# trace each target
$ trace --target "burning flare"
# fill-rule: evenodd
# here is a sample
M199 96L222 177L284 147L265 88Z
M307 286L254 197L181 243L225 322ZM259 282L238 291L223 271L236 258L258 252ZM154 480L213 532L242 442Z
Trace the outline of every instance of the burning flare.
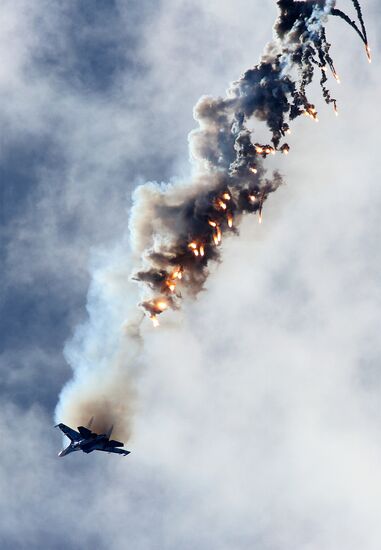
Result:
M370 48L368 44L366 44L366 54L369 62L370 64L372 60L371 57L371 52Z
M306 105L306 109L304 112L305 115L308 116L315 121L318 122L318 116L317 111L314 106L315 105L308 104L310 105Z
M208 263L220 258L220 246L224 232L232 233L233 223L236 229L244 213L258 214L259 224L263 221L264 202L283 182L278 171L267 177L264 162L268 156L278 152L288 156L291 147L281 140L291 132L290 123L303 114L318 123L317 109L307 98L306 88L313 81L316 71L320 72L320 85L325 103L333 104L334 112L338 114L336 101L326 86L329 68L336 81L341 82L330 54L330 45L326 38L325 24L329 15L339 16L352 26L364 42L369 60L370 52L358 0L352 0L360 22L361 29L345 14L334 7L331 0L302 1L290 0L278 0L279 15L274 28L276 40L266 48L266 52L258 65L248 70L232 84L226 98L202 97L195 108L194 115L200 126L189 135L191 155L194 160L194 176L190 183L179 188L148 185L136 189L132 218L132 227L138 226L147 237L143 249L135 249L136 255L143 258L143 265L133 278L142 284L144 299L141 305L148 315L157 316L165 310L158 308L158 297L167 296L166 308L178 308L182 298L188 295L195 296L201 290L208 275ZM252 119L264 120L270 132L269 143L255 142L252 138ZM179 289L179 276L173 273L185 273ZM144 216L145 209L149 214L149 218ZM174 271L181 265L181 271Z

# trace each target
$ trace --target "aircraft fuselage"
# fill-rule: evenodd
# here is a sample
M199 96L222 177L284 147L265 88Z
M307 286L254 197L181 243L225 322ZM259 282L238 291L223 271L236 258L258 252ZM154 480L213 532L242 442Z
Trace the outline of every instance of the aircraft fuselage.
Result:
M108 440L107 436L102 434L93 439L89 440L85 439L81 439L80 441L70 443L70 445L61 451L58 456L61 457L76 451L82 451L86 453L89 453L95 450L103 450L107 446Z
M110 439L110 438L113 427L112 425L107 433L98 434L90 430L92 419L91 419L87 428L83 426L79 426L77 431L62 423L58 424L57 426L71 441L69 445L58 454L58 456L62 457L76 451L81 451L88 454L95 450L127 456L130 452L123 448L124 444L122 442Z

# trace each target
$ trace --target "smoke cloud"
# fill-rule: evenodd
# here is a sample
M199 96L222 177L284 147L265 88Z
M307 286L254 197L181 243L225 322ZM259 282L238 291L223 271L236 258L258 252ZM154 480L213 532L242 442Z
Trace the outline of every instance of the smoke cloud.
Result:
M320 72L320 84L325 102L332 105L337 115L337 104L326 85L329 71L339 81L330 53L330 45L327 41L324 25L335 6L333 1L296 2L292 0L279 0L279 15L274 28L274 40L267 46L259 64L245 72L242 77L231 85L225 98L202 97L194 108L194 117L200 127L189 135L191 157L193 161L194 175L189 183L174 186L149 184L136 190L131 220L132 245L136 256L144 260L134 277L141 285L143 298L141 305L157 326L157 316L170 307L177 310L183 296L196 296L202 289L207 278L209 261L220 261L219 247L225 234L235 234L244 213L257 213L261 223L264 202L282 183L282 175L275 171L269 178L263 162L266 158L277 153L289 154L290 148L287 142L281 143L290 131L290 122L303 114L317 122L318 114L314 104L309 101L305 90L312 81L316 70ZM254 119L264 122L270 132L270 143L264 144L254 141L255 132L249 129L249 123ZM362 26L361 9L354 3ZM366 34L359 32L366 46Z
M89 291L87 308L90 320L77 328L74 337L65 347L65 357L74 370L74 377L62 390L55 417L72 426L87 425L90 418L95 417L91 428L98 433L104 433L113 425L113 437L126 442L131 435L132 427L131 422L136 400L134 379L142 344L139 327L143 315L136 309L136 296L128 277L131 269L124 259L124 245L100 255L94 260L92 284ZM126 313L130 310L129 319L126 321Z
M363 40L370 61L370 52L360 7L357 1L353 1L361 29L330 0L301 1L278 0L279 15L274 27L274 40L267 45L260 62L231 84L224 98L202 97L194 108L194 117L199 127L188 136L193 169L191 181L174 184L149 183L138 187L132 196L134 201L129 224L131 242L106 255L106 268L103 263L95 271L88 302L89 322L77 329L74 339L67 346L65 354L74 371L74 378L62 391L56 413L57 419L72 425L86 424L90 417L95 416L94 431L105 431L112 423L115 427L115 437L127 441L131 434L131 424L136 398L133 388L142 344L140 329L143 316L136 312L126 316L126 312L135 310L137 289L141 308L158 326L158 316L169 308L178 309L183 298L196 296L203 288L209 273L209 263L221 261L220 245L226 235L236 235L243 215L253 213L261 223L265 201L284 183L281 175L277 170L269 175L264 162L270 156L289 153L290 148L285 139L295 118L303 115L317 122L318 114L314 104L308 100L306 90L316 72L320 72L320 84L325 102L337 111L336 102L326 85L330 73L338 81L324 27L330 14L339 16L352 26ZM251 126L253 119L265 123L270 133L268 143L259 143Z

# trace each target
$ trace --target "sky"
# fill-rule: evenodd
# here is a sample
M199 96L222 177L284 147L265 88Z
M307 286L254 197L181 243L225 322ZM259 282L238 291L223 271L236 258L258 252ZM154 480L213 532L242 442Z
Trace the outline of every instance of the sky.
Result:
M261 227L253 216L245 218L238 236L223 243L223 262L213 268L206 290L154 330L148 321L141 326L145 343L133 372L134 408L128 457L78 453L58 459L63 437L53 427L59 394L72 375L67 353L78 327L86 326L90 311L88 294L117 256L126 290L117 311L135 308L136 288L128 283L128 220L132 192L140 183L178 181L190 175L187 135L195 126L191 111L201 94L223 95L230 82L259 60L276 16L275 2L259 0L155 0L88 0L59 3L4 0L0 7L0 124L2 129L0 141L0 437L0 547L5 550L109 548L227 550L322 550L379 550L381 542L379 462L381 458L380 273L381 266L379 213L381 205L379 154L380 41L378 31L381 15L377 0L368 0L363 8L374 59L369 66L360 40L341 20L328 23L328 36L342 85L332 84L340 112L337 119L318 97L318 87L310 89L319 110L319 125L304 117L294 123L290 155L275 160L287 183L267 200Z

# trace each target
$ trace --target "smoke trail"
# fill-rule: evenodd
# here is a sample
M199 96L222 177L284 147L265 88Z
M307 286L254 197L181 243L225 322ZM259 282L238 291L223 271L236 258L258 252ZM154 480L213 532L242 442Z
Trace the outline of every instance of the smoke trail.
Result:
M139 332L139 328L143 315L136 308L137 293L129 280L131 266L125 254L126 243L122 243L113 250L98 254L93 261L91 286L88 295L88 321L76 329L74 338L65 346L65 357L74 370L73 379L63 388L56 411L56 420L64 422L71 426L87 425L90 418L94 416L92 429L99 433L104 433L113 425L113 437L127 442L131 434L131 422L136 400L134 380L139 363L142 342Z
M370 48L368 42L367 33L363 18L361 7L358 0L351 0L356 10L359 21L361 28L361 32L355 21L350 19L350 17L341 10L336 8L331 9L331 14L339 17L351 26L357 33L360 37L364 44L369 63L371 62L371 53Z
M357 1L359 0L352 0L353 4L355 7L358 17L362 30L365 44L368 44L367 33L363 18L361 7L359 2Z
M184 296L197 296L207 279L209 262L220 260L220 245L224 234L236 234L241 217L247 213L257 214L260 222L265 201L282 183L282 177L277 171L268 177L263 163L269 155L288 154L290 147L283 140L290 131L290 122L301 114L318 121L317 108L307 99L306 88L313 80L316 68L321 74L320 84L325 102L337 106L326 85L329 69L338 81L324 27L330 14L339 15L333 0L298 1L292 0L278 0L279 15L274 28L275 38L266 48L259 64L248 70L230 86L225 98L202 97L194 108L194 116L199 126L189 137L194 174L190 181L176 185L147 184L136 188L129 227L131 239L131 262L138 265L132 278L139 283L142 310L158 325L158 316L168 308L178 309ZM74 339L66 348L66 356L74 371L74 378L63 390L57 410L57 419L76 425L86 422L91 416L95 416L94 430L102 431L112 424L116 426L116 437L126 441L131 433L131 417L134 407L133 381L142 343L139 334L141 316L125 324L126 296L133 296L128 278L130 266L124 265L125 251L120 249L108 259L108 266L95 271L88 302L89 322L78 329ZM253 119L265 122L270 132L269 144L257 143L247 124ZM361 33L344 14L356 31ZM362 20L358 5L357 12Z
M326 86L328 68L339 83L324 26L329 16L335 9L333 0L298 1L292 0L278 0L279 16L274 26L275 40L268 45L258 65L246 71L240 79L232 84L225 98L202 97L194 109L194 116L200 127L190 134L190 149L194 162L194 177L189 183L181 186L162 186L150 184L136 189L130 229L136 238L134 245L136 255L144 259L133 278L140 283L143 298L141 305L157 326L158 315L168 308L178 308L183 297L197 295L207 279L209 262L220 260L219 246L225 233L236 233L242 215L246 213L258 213L261 222L263 206L269 195L283 183L278 172L267 178L263 160L270 154L289 153L289 145L281 142L290 129L289 122L303 114L318 122L316 107L307 99L306 87L312 82L316 68L321 72L320 84L326 104L332 103L337 115L336 101ZM254 119L265 122L270 132L270 144L261 144L253 140L253 132L248 129L248 122Z
M366 44L366 39L363 33L358 27L355 21L350 19L350 17L339 9L335 8L331 11L332 15L340 17L354 29L360 37L362 41Z

